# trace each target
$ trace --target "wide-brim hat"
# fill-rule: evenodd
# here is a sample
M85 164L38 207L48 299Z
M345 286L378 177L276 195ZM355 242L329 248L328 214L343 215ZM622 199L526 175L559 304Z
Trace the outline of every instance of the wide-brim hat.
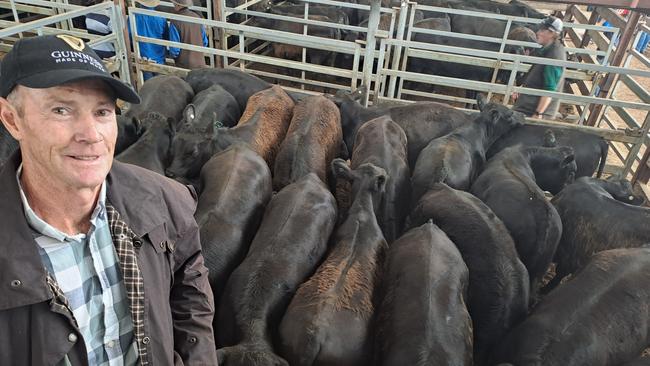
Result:
M144 6L149 7L156 7L160 4L160 0L134 0L138 3Z
M69 35L49 35L45 36L27 37L19 40L2 60L0 80L0 96L4 98L18 85L34 88L49 88L87 79L98 79L104 81L113 91L116 97L131 103L139 103L140 99L138 95L130 86L111 76L96 53L80 39Z

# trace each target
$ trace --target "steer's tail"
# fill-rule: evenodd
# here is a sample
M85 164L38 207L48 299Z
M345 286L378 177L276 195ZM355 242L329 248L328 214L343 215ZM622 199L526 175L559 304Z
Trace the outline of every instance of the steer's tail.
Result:
M602 139L600 141L601 152L600 163L598 168L596 177L600 179L602 175L606 164L609 148L609 144L606 140Z

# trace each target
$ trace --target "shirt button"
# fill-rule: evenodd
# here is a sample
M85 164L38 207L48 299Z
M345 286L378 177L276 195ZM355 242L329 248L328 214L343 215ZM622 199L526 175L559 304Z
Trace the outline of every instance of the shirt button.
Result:
M68 338L69 342L73 343L77 341L77 335L73 333L70 333L68 336Z
M150 343L150 338L147 336L146 336L142 339L142 343L145 344L145 345Z
M108 342L106 346L109 348L113 348L115 345L115 341L112 340Z
M11 286L14 287L20 287L22 284L23 283L19 280L16 279L11 281Z
M193 336L189 338L189 342L191 343L195 343L197 342L197 338Z

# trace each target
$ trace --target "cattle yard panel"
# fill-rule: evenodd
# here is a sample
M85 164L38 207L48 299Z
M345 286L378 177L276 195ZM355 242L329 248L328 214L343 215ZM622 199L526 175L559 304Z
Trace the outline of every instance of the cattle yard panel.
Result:
M415 47L410 47L406 44L403 58L400 64L393 63L393 69L399 65L401 71L405 71L410 57L422 58L441 61L457 63L463 65L483 66L493 69L492 83L496 82L496 77L499 70L508 70L512 68L512 63L504 62L503 54L507 46L521 46L529 48L539 48L538 43L509 40L508 35L514 24L538 24L541 19L534 19L472 11L419 5L412 2L412 8L404 40L411 42L414 34L423 34L444 36L467 40L480 41L499 45L499 52L492 53L484 58L477 58L478 54L473 53L459 54L450 49L444 52L421 45L429 45L420 43L410 43ZM504 32L499 38L473 35L437 30L432 30L414 26L415 13L419 10L446 14L461 15L477 18L477 22L484 18L500 20L506 22ZM456 97L434 93L425 93L404 88L403 82L400 82L395 95L394 83L389 84L387 96L398 99L402 99L402 94L471 104L476 102L466 98ZM586 31L598 32L611 31L618 35L618 29L592 25L566 23L565 28L570 29L580 29ZM604 50L595 50L567 47L566 50L573 53L600 56L608 59L612 49L609 47ZM595 75L578 71L570 72L564 77L587 80L591 80ZM399 50L403 44L395 47ZM487 92L491 95L491 91Z
M89 45L93 46L109 42L113 44L116 51L116 57L104 61L109 72L116 72L121 80L127 83L131 83L126 52L126 44L123 31L125 24L119 8L111 2L105 2L86 7L68 4L64 2L57 2L37 0L12 0L13 6L30 11L40 8L40 14L55 14L24 23L0 20L0 37L2 44L0 51L8 51L16 40L24 34L46 35L51 34L65 34L75 36L87 40ZM67 25L63 30L61 24L71 25L71 20L76 17L84 16L91 13L99 13L107 15L111 20L112 33L105 36L94 35ZM22 8L23 4L29 8ZM16 14L16 20L20 19Z
M339 1L329 0L302 0L299 4L304 4L304 10L300 17L263 12L260 7L267 3L256 0L252 0L230 8L223 0L221 3L222 19L231 19L235 16L244 16L243 25L253 20L265 19L293 23L302 26L302 35L308 35L310 25L331 29L341 33L345 32L363 35L364 41L349 39L344 42L360 44L362 48L359 58L364 60L357 62L356 55L352 66L348 65L342 66L356 75L347 83L336 81L325 82L307 79L305 70L299 70L300 77L288 75L286 73L261 70L254 64L248 63L244 60L235 59L231 61L224 57L224 65L234 66L256 75L282 81L297 83L303 91L309 86L320 87L319 91L356 88L360 79L364 83L369 83L373 80L372 75L373 60L378 57L378 53L375 49L376 37L391 37L396 27L397 16L399 8L390 8L380 7L378 2L373 2L370 6ZM368 12L368 26L341 24L336 20L330 21L317 21L310 18L310 7L324 5L347 12L354 11L362 13ZM238 49L242 52L267 55L271 52L272 42L260 44L254 40L244 43L243 51L239 33L224 31L222 38L222 44L228 44L231 39L235 38L237 42L231 42L231 50ZM390 18L388 29L380 30L379 25L381 16L387 14ZM307 61L307 47L301 49L300 62L304 65L310 65ZM374 5L378 9L371 9ZM335 66L333 62L328 66ZM318 48L312 45L311 49Z
M256 63L282 67L295 70L302 70L329 76L350 78L354 84L358 76L355 70L358 66L361 53L361 46L357 43L331 39L261 28L253 27L243 24L236 24L219 21L213 21L174 14L167 14L152 10L136 8L129 8L129 13L160 16L190 23L201 24L225 33L229 32L238 34L239 43L237 48L219 49L192 45L144 37L136 33L134 17L130 17L136 63L140 84L142 80L142 71L151 71L160 72L166 70L173 73L183 73L188 71L165 65L154 65L141 60L138 41L162 45L168 47L176 47L222 57L235 59L251 63ZM300 47L313 48L330 52L344 53L353 56L355 69L349 70L277 58L264 55L251 53L246 50L247 39L265 42L276 42ZM323 87L343 87L325 82L311 81L311 84ZM240 69L250 71L240 63ZM292 80L289 76L282 79ZM293 78L296 82L301 79Z

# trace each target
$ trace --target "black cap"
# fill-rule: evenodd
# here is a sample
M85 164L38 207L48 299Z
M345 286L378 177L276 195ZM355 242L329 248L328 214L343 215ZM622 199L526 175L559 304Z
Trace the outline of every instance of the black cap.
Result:
M110 75L95 52L80 39L69 35L47 35L20 39L15 44L10 52L2 59L0 81L0 95L5 99L17 84L32 88L48 88L84 79L95 78L105 81L114 91L117 98L132 103L140 103L140 98L131 87Z

